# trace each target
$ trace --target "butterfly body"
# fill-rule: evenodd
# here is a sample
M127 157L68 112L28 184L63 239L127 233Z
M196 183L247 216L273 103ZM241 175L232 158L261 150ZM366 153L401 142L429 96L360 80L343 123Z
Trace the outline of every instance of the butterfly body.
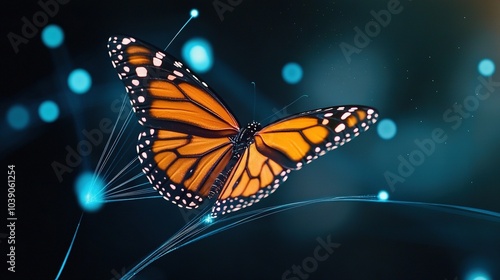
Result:
M261 127L260 123L253 121L255 122L249 123L244 129L243 127L233 139L232 137L233 148L233 152L237 157L241 156L242 151L245 149L254 142L254 137L255 133L259 131Z
M232 144L232 155L230 160L226 167L218 176L215 180L213 185L209 193L208 198L211 199L215 195L219 193L223 187L226 181L228 176L236 164L243 153L254 141L254 136L257 131L261 129L260 123L253 121L255 122L250 123L245 127L239 130L238 134L232 137L229 137L230 141Z
M250 206L271 194L285 181L292 170L297 170L327 152L345 144L375 123L378 115L375 109L365 106L338 106L318 109L293 115L262 127L257 121L242 127L233 115L211 88L177 59L159 49L132 37L114 36L109 39L108 48L112 63L124 84L134 111L144 129L139 135L137 153L146 176L155 189L167 200L181 207L196 208L207 199L217 196L212 208L212 216L222 215Z

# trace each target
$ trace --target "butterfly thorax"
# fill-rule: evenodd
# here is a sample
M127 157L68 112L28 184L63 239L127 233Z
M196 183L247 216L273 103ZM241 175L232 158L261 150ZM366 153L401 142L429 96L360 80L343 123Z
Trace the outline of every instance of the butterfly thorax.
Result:
M261 124L255 121L254 121L250 123L245 127L241 128L239 132L235 137L231 138L231 141L233 145L233 157L235 157L239 158L242 154L246 148L254 142L254 137L255 133L259 131L261 128Z

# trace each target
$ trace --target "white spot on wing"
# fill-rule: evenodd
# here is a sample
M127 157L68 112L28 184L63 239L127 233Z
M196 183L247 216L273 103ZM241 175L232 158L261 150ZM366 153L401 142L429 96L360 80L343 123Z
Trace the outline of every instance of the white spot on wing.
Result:
M146 77L147 75L147 71L145 67L137 67L136 70L137 75L140 77Z
M340 132L344 130L346 128L344 124L343 123L339 124L335 129L335 132L339 133Z
M161 66L162 62L162 60L158 59L160 58L154 57L153 60L153 64L156 66Z

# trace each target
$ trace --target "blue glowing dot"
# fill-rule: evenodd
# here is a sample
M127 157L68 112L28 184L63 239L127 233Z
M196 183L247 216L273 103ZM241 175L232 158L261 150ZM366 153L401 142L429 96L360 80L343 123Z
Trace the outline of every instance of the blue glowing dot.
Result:
M383 119L378 123L377 130L378 135L383 139L387 140L391 139L396 135L397 131L397 127L395 123L395 122L390 119Z
M57 25L53 24L50 24L44 28L41 34L42 42L49 48L56 48L60 46L63 43L64 39L64 33L62 29L62 28Z
M282 77L285 81L286 82L290 84L295 84L301 81L301 80L303 76L303 72L302 68L299 64L294 62L290 62L285 65L282 70Z
M79 204L84 211L90 212L94 212L98 210L102 207L103 201L103 190L105 186L104 182L98 177L94 177L92 173L88 172L84 172L78 176L75 185L75 189Z
M486 273L482 270L475 270L470 272L469 272L466 277L466 280L491 280L491 279L487 273Z
M495 65L493 61L489 59L482 59L478 65L478 69L481 75L488 77L489 76L493 75L493 74L495 71Z
M194 18L198 17L199 13L200 12L196 9L192 9L190 12L190 16Z
M87 92L90 88L92 84L92 79L90 75L86 70L80 68L72 71L68 77L68 85L69 87L74 93L79 94L83 94Z
M59 109L58 105L54 102L50 100L45 100L47 101L42 102L39 107L38 109L38 113L40 117L44 122L48 122L49 123L54 121L58 118L59 114Z
M210 43L204 39L200 38L195 38L186 42L182 48L182 55L184 59L189 65L192 68L197 72L202 73L206 72L212 68L213 62L213 58L212 49Z
M202 218L203 223L207 224L211 224L213 221L213 216L212 218L211 214L207 214L206 216Z
M22 105L13 105L8 109L7 114L7 121L11 127L17 130L21 130L27 127L29 123L30 117L28 110Z
M385 191L381 191L377 194L379 195L377 196L379 200L384 201L388 200L389 198L389 194Z

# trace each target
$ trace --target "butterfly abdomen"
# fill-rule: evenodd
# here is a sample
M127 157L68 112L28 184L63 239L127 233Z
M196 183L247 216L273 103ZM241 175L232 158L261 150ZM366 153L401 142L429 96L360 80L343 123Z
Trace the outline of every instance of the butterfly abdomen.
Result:
M215 196L219 194L222 190L227 181L229 175L236 164L238 160L238 158L233 155L229 162L226 166L223 171L219 173L212 186L208 195L209 200L210 199Z
M222 190L227 181L228 177L236 164L237 164L240 158L245 151L254 141L255 133L261 129L260 123L253 121L255 122L250 123L239 131L238 134L233 137L230 137L230 140L233 146L232 151L232 156L229 162L224 170L219 174L215 180L211 189L208 197L210 198L217 194L219 194Z

